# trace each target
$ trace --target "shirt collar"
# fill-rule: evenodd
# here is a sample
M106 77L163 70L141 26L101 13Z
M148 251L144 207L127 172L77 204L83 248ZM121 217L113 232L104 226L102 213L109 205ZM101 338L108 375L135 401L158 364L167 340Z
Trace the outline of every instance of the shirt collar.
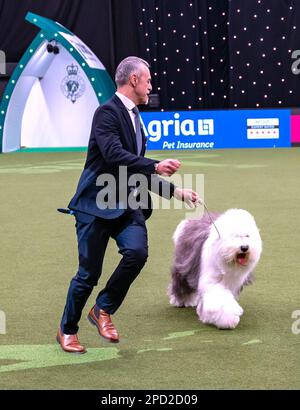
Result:
M122 94L118 92L114 93L116 94L119 99L120 99L127 109L127 110L131 111L135 106L135 105L132 100L129 99L129 98Z

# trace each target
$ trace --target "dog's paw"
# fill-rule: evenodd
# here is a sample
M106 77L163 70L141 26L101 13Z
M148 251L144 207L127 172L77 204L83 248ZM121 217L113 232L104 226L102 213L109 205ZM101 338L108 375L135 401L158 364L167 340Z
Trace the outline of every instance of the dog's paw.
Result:
M171 305L178 307L184 307L184 304L175 297L175 295L170 295L169 301Z
M238 316L242 316L244 312L243 308L241 307L235 299L233 299L224 304L223 309L226 314L233 314Z
M237 303L237 306L235 312L238 316L242 316L244 312L243 308Z
M217 320L215 324L220 329L234 329L238 324L240 320L240 316L233 314L229 314L223 313Z
M193 292L188 296L186 296L183 302L184 306L187 307L196 307L198 304L199 297L197 292Z
M238 324L240 320L240 316L233 313L226 313L223 311L216 311L214 312L210 311L206 311L202 309L198 309L197 311L199 319L202 323L206 324L210 324L215 326L220 329L234 329Z

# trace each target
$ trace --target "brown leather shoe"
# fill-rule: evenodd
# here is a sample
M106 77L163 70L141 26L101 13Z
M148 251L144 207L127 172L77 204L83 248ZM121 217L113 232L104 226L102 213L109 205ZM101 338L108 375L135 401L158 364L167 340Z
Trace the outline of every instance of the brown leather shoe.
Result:
M59 327L56 339L57 341L65 352L82 354L87 352L86 351L85 347L80 344L78 339L77 334L70 335L64 334L62 332L60 328Z
M104 311L100 309L99 310L99 316L98 318L95 312L95 305L90 311L88 315L88 319L90 323L96 326L100 335L107 340L113 343L118 343L119 341L119 336L117 331L112 322L109 314Z

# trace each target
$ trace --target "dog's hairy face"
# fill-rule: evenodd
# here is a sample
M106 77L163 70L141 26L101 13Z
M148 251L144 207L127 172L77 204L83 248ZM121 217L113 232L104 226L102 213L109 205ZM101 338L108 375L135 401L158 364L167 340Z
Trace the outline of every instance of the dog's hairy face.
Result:
M244 210L235 210L226 211L216 222L221 238L217 239L218 243L219 253L221 257L226 264L235 264L241 267L248 267L257 263L260 257L262 250L262 243L260 235L254 219L251 214Z

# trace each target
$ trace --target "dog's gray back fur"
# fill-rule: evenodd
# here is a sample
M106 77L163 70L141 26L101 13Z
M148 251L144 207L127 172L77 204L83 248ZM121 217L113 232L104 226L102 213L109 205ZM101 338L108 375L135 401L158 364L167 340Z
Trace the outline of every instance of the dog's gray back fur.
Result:
M172 293L177 295L177 298L192 292L197 288L200 271L202 247L209 235L212 224L211 219L214 221L219 217L220 213L210 213L210 217L206 212L201 219L195 219L187 220L180 235L177 240L176 245L174 262L172 270L172 289L169 289Z

